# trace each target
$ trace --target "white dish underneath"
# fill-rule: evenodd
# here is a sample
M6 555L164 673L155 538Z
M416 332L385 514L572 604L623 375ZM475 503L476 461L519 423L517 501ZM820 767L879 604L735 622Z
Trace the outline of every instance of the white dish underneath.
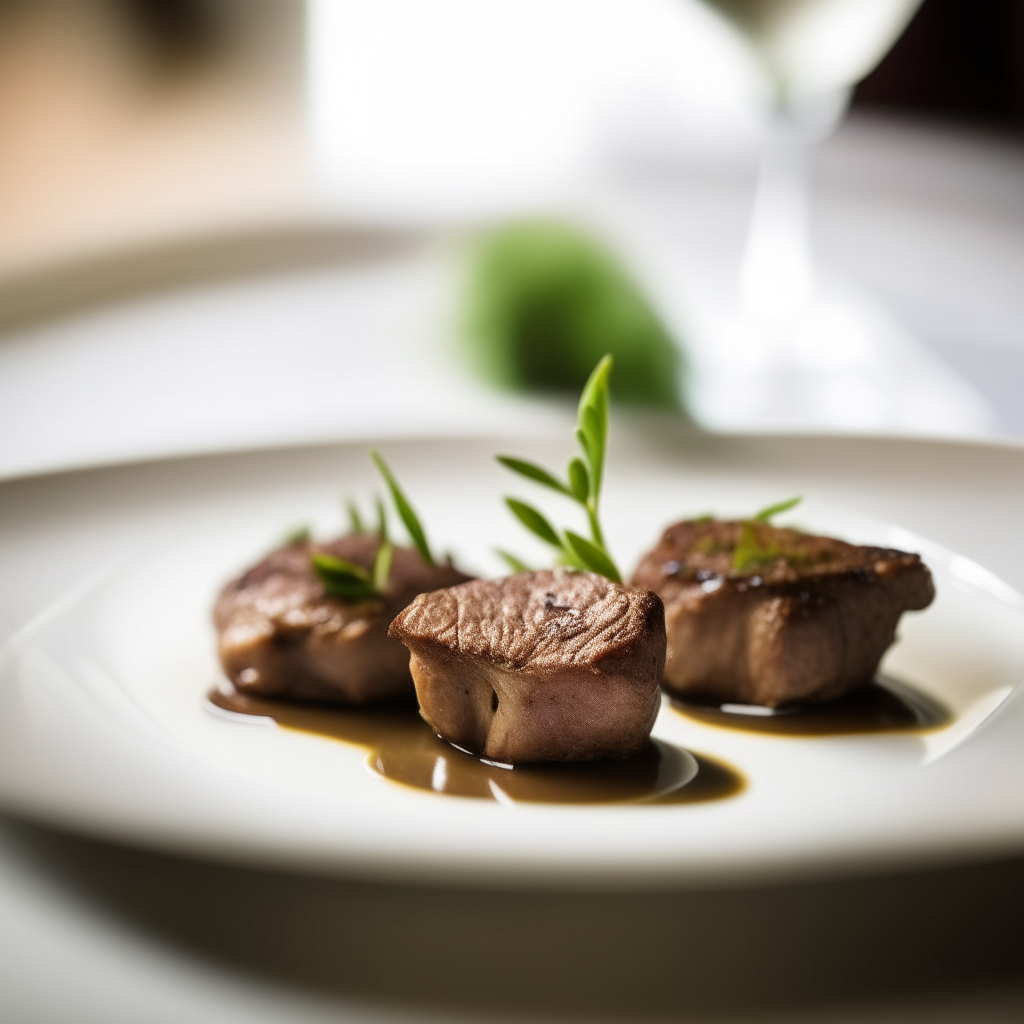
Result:
M1024 455L1015 449L869 440L710 439L651 421L616 425L605 512L613 548L628 567L669 520L709 510L734 516L798 492L808 496L795 519L820 531L921 551L936 577L938 599L927 612L906 616L883 670L947 705L952 723L932 731L796 738L705 725L664 706L654 736L730 764L746 778L746 789L729 799L683 805L512 805L440 795L393 784L370 770L366 749L309 734L208 714L202 696L219 679L208 610L219 585L296 522L311 520L322 536L340 528L339 495L371 493L372 473L362 445L192 459L5 483L0 570L7 584L0 613L11 633L0 654L0 801L10 810L73 829L196 854L333 871L455 880L652 883L830 871L914 860L970 856L1024 847L1024 697L1024 603L1013 587L974 561L940 546L963 535L973 508L997 508L979 539L1016 584L1019 556L996 559L1021 504L1005 504L1007 480L1023 477ZM500 505L500 493L527 493L492 464L491 452L508 449L560 463L562 443L441 440L390 444L387 451L438 541L472 571L498 572L490 547L494 542L534 555Z

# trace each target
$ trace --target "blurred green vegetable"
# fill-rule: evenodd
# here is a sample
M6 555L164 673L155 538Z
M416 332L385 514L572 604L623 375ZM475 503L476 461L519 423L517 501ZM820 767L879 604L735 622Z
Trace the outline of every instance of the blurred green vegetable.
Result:
M470 276L466 315L470 352L483 375L496 385L512 389L530 389L579 393L600 357L611 353L616 365L612 396L621 402L681 409L681 355L649 303L612 256L577 229L551 221L527 221L508 226L482 239Z

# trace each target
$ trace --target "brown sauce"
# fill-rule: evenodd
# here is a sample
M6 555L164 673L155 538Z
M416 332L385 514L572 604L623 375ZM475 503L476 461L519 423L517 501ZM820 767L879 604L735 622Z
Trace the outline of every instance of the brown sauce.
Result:
M953 720L952 712L936 699L902 682L880 677L870 685L839 700L827 704L777 709L736 705L711 706L692 704L673 697L672 704L675 711L703 723L732 729L789 736L827 736L895 732L924 732L944 727Z
M414 707L396 706L367 709L301 704L257 698L215 688L207 696L208 705L222 712L268 718L283 727L328 737L369 748L369 766L386 779L419 789L449 795L507 802L531 802L576 804L631 802L653 804L697 803L727 798L742 791L746 783L740 773L719 761L654 740L635 757L571 764L523 765L511 768L486 762L455 748L434 735Z

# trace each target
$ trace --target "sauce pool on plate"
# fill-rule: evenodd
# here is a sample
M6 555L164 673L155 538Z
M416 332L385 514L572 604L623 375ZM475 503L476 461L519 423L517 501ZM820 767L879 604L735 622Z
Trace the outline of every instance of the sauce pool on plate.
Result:
M368 764L376 773L393 782L441 794L498 801L568 804L629 803L662 805L715 801L739 794L746 786L740 772L716 759L652 739L637 756L582 763L521 765L514 768L476 758L437 738L412 706L397 706L362 709L272 701L214 688L207 696L207 707L215 712L270 718L280 726L359 745L369 749Z
M672 699L672 707L676 712L705 724L746 731L791 736L815 737L894 732L925 732L945 727L953 721L952 713L938 700L905 683L879 676L870 684L838 700L822 704L777 708L743 705L702 705Z

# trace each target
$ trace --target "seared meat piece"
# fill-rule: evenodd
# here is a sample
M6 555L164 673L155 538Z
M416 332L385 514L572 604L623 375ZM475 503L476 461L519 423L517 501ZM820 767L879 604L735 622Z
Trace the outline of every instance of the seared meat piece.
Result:
M255 695L360 704L413 694L407 650L387 636L387 628L395 614L419 594L471 579L450 565L427 566L415 550L395 547L389 579L382 599L343 600L328 594L310 564L311 552L330 554L370 570L378 547L377 535L350 534L327 543L296 542L277 549L223 589L215 605L214 620L219 632L219 654L225 672L238 690Z
M842 541L760 523L695 520L669 526L656 547L644 557L631 582L657 592L665 602L668 644L664 686L674 695L697 702L754 704L768 706L829 701L870 682L886 649L891 645L902 612L927 608L935 594L930 572L917 555L888 549L852 545Z
M583 761L638 752L647 741L659 708L659 686L665 658L665 631L662 601L648 591L622 586L594 574L539 570L498 580L477 580L419 597L395 619L388 634L406 644L412 653L410 665L423 718L442 738L472 753L500 762Z

